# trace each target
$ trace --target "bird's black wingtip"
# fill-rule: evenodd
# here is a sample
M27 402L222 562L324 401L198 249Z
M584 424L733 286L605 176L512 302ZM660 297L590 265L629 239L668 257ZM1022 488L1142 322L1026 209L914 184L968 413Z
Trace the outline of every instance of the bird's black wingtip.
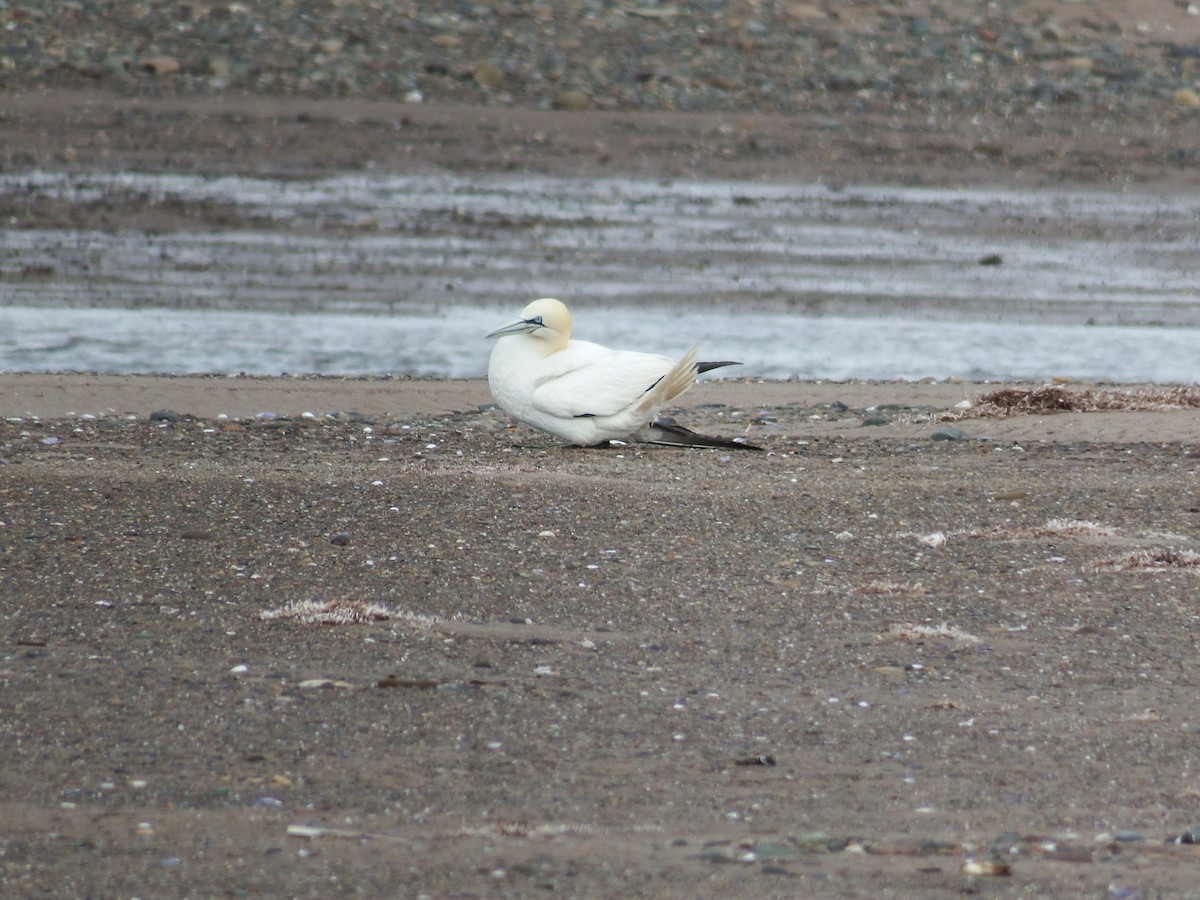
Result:
M636 436L641 442L674 446L748 450L762 453L765 449L747 442L700 434L672 422L654 421L640 429Z

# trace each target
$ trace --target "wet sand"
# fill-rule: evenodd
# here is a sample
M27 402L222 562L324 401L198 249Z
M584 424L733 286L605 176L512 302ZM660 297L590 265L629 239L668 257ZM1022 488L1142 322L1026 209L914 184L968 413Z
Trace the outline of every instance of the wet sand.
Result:
M795 183L1042 187L1063 185L1139 185L1171 191L1197 185L1197 172L1183 148L1191 145L1193 123L1187 112L1151 106L1102 115L1065 106L1037 115L1009 118L980 111L970 117L931 118L898 110L882 115L851 109L789 115L752 112L571 112L396 103L355 97L342 99L224 94L217 96L151 96L62 89L11 92L5 96L5 131L0 156L9 169L174 171L183 173L310 176L346 171L499 171L599 177L609 175L765 180ZM95 222L131 221L146 229L180 222L170 204L136 208L116 217L100 203L89 213ZM55 214L51 210L22 210L23 215Z

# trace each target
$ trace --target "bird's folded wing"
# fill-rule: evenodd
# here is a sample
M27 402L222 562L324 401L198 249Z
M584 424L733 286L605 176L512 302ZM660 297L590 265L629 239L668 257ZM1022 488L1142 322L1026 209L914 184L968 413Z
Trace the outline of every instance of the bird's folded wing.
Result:
M615 352L599 360L545 380L535 388L532 398L533 405L542 412L559 417L606 416L615 414L636 401L669 371L674 361L667 357L631 352Z

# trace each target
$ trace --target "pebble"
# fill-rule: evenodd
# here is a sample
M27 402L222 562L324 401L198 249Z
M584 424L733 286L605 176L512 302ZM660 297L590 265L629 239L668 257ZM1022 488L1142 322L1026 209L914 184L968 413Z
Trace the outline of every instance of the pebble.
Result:
M1143 835L1135 831L1121 829L1114 832L1113 839L1118 842L1141 842L1147 840Z
M1022 489L1014 489L993 492L992 499L998 502L1009 502L1026 499L1030 498L1030 492Z
M503 71L492 63L482 62L476 65L473 70L473 78L481 87L492 89L498 89L504 84L505 78Z
M931 439L935 441L957 441L968 440L972 437L968 432L960 428L953 426L944 426L934 431L931 435Z
M583 91L568 90L555 93L552 103L554 109L569 111L584 111L592 107L590 97Z
M156 76L162 76L174 74L180 71L181 66L178 60L173 57L167 56L157 56L144 59L140 62L141 67Z
M415 102L512 105L573 110L598 108L790 113L841 110L971 115L981 109L1008 114L1064 102L1094 106L1108 116L1123 106L1139 111L1152 104L1200 108L1200 94L1181 78L1180 65L1195 49L1181 36L1156 32L1152 41L1116 15L1099 9L1084 28L1071 21L1038 20L1031 4L994 4L983 19L975 4L943 4L925 14L898 3L864 4L849 17L839 0L745 4L690 0L661 3L586 3L587 15L565 16L554 0L436 5L301 0L280 4L229 3L166 5L133 0L122 15L41 15L33 3L0 4L0 21L8 42L1 57L6 90L99 86L152 94L166 86L184 93L244 92L336 97L350 94Z
M1180 834L1167 838L1167 843L1186 844L1200 844L1200 826L1183 832Z

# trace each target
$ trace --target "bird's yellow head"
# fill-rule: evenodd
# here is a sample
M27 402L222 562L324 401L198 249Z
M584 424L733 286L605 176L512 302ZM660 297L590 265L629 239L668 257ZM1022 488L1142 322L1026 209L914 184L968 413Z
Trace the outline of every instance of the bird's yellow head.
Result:
M547 353L561 349L568 344L572 327L572 317L565 304L555 298L542 298L532 302L523 309L517 321L487 334L487 338L499 338L512 335L526 335L547 343Z

